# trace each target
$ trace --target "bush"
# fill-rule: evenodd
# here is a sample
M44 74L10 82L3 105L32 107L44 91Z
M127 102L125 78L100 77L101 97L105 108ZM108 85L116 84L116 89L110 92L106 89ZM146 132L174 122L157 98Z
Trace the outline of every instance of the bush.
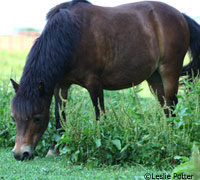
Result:
M106 100L106 118L101 117L100 121L96 121L92 105L87 93L82 90L71 92L65 111L67 116L67 122L62 121L63 127L65 131L58 143L60 148L61 153L66 155L67 159L74 163L83 163L87 166L95 166L103 164L111 165L118 164L132 164L130 165L140 164L146 166L154 166L158 168L168 168L180 162L173 157L180 155L189 156L190 154L190 150L194 141L198 141L200 137L199 107L200 82L195 79L194 83L190 83L186 80L181 92L178 94L179 102L174 113L178 116L174 118L172 117L166 118L157 100L153 99L143 99L137 96L135 92L141 90L131 89L114 92L105 92Z
M9 88L8 83L4 82L3 81L1 85L0 83L0 147L6 147L13 146L13 144L15 137L16 132L15 128L15 124L14 123L11 119L10 108L10 101L9 101L11 98L13 93L9 90Z

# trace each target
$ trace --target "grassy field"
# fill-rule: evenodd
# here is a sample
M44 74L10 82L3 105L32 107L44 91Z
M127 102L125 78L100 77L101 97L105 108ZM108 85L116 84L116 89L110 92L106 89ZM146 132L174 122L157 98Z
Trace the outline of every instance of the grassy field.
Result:
M102 179L103 180L108 179L115 180L119 179L134 180L143 180L144 175L148 172L154 173L156 170L151 170L140 167L125 167L115 166L103 168L87 168L82 165L75 166L65 162L67 161L62 157L35 158L33 161L17 162L14 160L11 154L11 149L0 149L0 179L3 180L55 180L68 179L66 180L72 179L81 180L85 179L90 180L98 180ZM161 173L160 171L155 173Z
M23 67L25 63L27 53L29 52L27 51L20 52L16 51L11 51L11 52L7 50L1 50L0 53L0 72L1 76L0 81L8 81L9 79L9 77L13 77L15 79L19 80L20 77L23 70Z
M33 161L25 162L19 162L15 161L11 153L11 147L13 147L16 133L15 126L10 117L10 100L14 94L9 79L11 77L18 81L21 75L26 58L27 52L12 52L5 50L1 50L0 53L0 144L0 179L66 179L144 179L143 177L146 172L166 172L170 173L174 167L183 162L182 157L189 157L191 153L191 149L194 142L199 146L200 133L199 131L200 125L199 121L200 117L199 107L200 83L197 79L193 84L185 81L185 85L180 88L181 90L178 96L179 102L175 111L177 118L166 118L161 108L155 99L150 93L149 89L145 83L134 89L132 88L120 91L105 91L105 100L107 115L106 119L102 118L99 123L95 121L94 110L88 94L84 89L74 85L70 90L66 110L67 118L67 122L63 124L65 131L60 139L56 132L53 105L51 108L50 123L48 128L38 146L36 150L36 157ZM52 141L59 139L60 149L63 157L58 157L44 158L45 155Z

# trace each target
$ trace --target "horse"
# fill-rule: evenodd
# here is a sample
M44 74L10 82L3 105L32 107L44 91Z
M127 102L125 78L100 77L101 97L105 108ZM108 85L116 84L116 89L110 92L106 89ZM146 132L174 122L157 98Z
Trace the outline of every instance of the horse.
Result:
M59 107L61 103L59 92L64 99L67 99L67 92L71 85L75 84L87 89L91 98L94 107L97 121L100 115L100 110L105 113L103 90L118 90L132 87L146 80L151 88L157 95L159 101L162 106L166 103L170 108L165 110L166 115L170 114L170 109L176 105L178 100L176 96L178 88L179 78L182 71L183 61L185 55L188 49L191 49L192 55L199 59L200 52L196 47L200 48L200 26L189 17L183 14L174 8L164 3L147 1L127 4L114 7L103 7L94 5L85 0L72 0L72 1L60 4L51 9L47 15L47 23L41 35L37 38L30 51L27 57L22 76L19 84L11 79L15 94L11 101L11 117L16 123L17 134L15 141L15 145L12 151L16 160L32 159L38 142L46 129L49 121L49 110L54 95L56 104L55 106L56 127L60 129L59 114Z

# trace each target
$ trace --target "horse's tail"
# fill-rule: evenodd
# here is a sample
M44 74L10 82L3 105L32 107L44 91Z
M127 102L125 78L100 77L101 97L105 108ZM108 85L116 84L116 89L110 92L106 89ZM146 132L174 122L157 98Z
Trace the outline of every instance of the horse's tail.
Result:
M190 78L192 75L197 76L200 69L200 25L195 22L194 20L187 16L188 15L183 14L184 17L188 24L190 35L189 53L190 54L191 62L187 65L183 67L182 71L181 76L187 75L188 74Z

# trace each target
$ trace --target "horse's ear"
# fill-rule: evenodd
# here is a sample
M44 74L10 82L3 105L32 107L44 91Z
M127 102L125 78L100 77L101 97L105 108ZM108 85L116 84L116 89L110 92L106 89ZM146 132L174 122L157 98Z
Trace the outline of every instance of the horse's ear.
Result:
M19 84L17 83L12 79L10 79L10 80L15 91L16 94L19 88Z
M38 89L40 97L44 96L45 90L43 81L42 83L41 81L38 85Z

